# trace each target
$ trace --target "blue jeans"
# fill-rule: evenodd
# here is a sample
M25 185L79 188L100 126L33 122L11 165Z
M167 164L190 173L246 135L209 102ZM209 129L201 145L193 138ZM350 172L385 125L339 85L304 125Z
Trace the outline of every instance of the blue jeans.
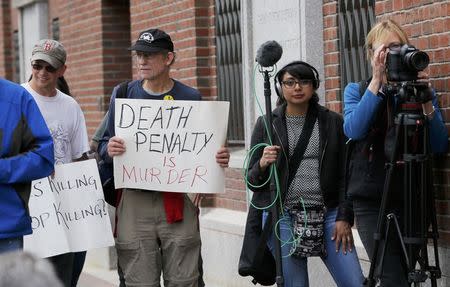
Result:
M335 242L331 240L335 225L337 208L328 210L325 216L324 240L327 256L322 259L338 287L350 287L354 286L361 287L363 283L364 278L355 248L350 252L344 255L341 250L336 254ZM292 241L291 235L292 225L292 220L289 213L285 211L283 220L280 221L280 228L282 263L284 282L284 287L309 287L307 263L307 258L301 258L289 256L292 243L283 244L283 242ZM272 233L267 244L273 255L274 253L274 233ZM263 212L263 225L269 213Z
M12 238L0 239L0 254L3 253L12 251L21 250L23 249L23 237L14 237L16 238Z

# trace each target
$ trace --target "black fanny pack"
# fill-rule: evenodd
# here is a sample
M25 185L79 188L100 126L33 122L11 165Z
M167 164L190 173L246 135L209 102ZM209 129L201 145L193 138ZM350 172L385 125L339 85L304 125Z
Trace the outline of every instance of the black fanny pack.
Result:
M290 210L293 222L293 231L295 240L290 252L292 256L305 258L308 257L318 256L322 257L326 256L326 253L324 241L324 225L326 209L323 207L317 207L309 208L295 207Z

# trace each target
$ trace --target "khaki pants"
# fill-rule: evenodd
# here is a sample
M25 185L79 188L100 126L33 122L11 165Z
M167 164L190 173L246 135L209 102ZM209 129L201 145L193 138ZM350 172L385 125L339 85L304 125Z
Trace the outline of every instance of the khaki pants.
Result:
M162 194L158 192L139 191L127 189L123 192L121 201L117 209L118 217L116 245L119 263L124 274L126 286L159 286L161 273L163 273L164 286L169 287L181 286L186 287L196 287L198 283L199 270L198 266L201 243L195 206L186 195L184 199L184 217L183 221L171 224L167 224Z

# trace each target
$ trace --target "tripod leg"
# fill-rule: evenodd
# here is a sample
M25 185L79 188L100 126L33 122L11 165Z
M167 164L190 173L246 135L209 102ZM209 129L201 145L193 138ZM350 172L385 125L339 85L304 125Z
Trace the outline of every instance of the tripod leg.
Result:
M441 278L441 272L438 251L438 245L437 241L438 237L438 233L436 213L434 198L434 193L432 189L427 196L427 200L429 207L428 214L430 218L431 226L431 230L430 234L428 238L432 237L434 254L435 266L429 268L430 272L431 286L433 287L437 287L437 278Z
M395 132L395 138L394 142L395 144L393 152L390 156L389 161L387 165L387 169L386 176L383 189L383 193L378 217L377 226L377 230L374 236L375 244L374 242L373 254L371 254L371 263L367 280L367 286L375 286L374 271L378 261L378 252L381 235L381 233L385 228L385 220L384 216L386 211L387 203L389 199L393 173L395 168L397 155L399 151L399 140L400 128L403 122L404 116L400 115L399 123L396 127Z
M389 220L393 220L395 224L395 226L400 243L402 249L406 264L408 267L410 264L410 263L408 255L405 244L403 240L402 235L397 219L394 214L389 214L388 216Z
M374 275L376 266L378 261L378 256L380 244L381 234L382 231L385 230L385 220L384 216L386 208L388 197L388 189L383 194L379 213L377 223L377 227L376 232L374 235L374 243L373 252L371 255L371 263L367 280L367 286L374 287L376 282ZM385 182L385 186L390 186L391 178L394 167L395 166L391 165L388 170Z
M392 219L388 216L392 214L389 214L387 217L387 222L385 232L384 241L381 252L380 260L379 273L379 277L381 278L383 274L383 270L385 255L387 247L389 242L390 236L390 227L391 221Z
M437 240L439 236L437 224L436 211L434 196L434 192L432 170L432 163L430 155L426 148L424 150L425 159L421 163L421 177L423 181L423 191L422 198L424 211L425 221L426 224L423 236L425 240L422 250L423 252L422 258L425 262L423 270L429 271L429 276L432 287L437 287L437 279L441 277L440 262L439 264L438 245ZM429 256L427 248L427 242L430 237L432 240L434 255L434 266L429 265ZM428 137L428 129L425 127L424 134L424 142ZM431 225L431 231L429 229Z

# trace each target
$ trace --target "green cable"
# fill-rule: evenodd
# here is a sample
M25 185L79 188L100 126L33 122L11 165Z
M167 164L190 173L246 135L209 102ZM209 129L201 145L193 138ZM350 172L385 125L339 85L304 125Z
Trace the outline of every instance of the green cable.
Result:
M271 208L275 204L278 198L280 201L280 208L283 215L284 215L282 202L281 201L281 197L278 174L276 166L272 164L270 167L270 172L268 177L266 181L260 185L254 185L248 181L248 174L249 164L252 157L256 150L260 148L273 145L270 137L269 139L269 143L260 143L251 148L247 153L244 161L243 168L244 174L243 174L246 185L247 198L250 205L259 210L263 210ZM272 202L267 206L263 207L259 207L254 204L250 198L250 193L248 187L258 188L263 186L270 182L271 177L274 176L276 185L276 195ZM259 64L254 66L253 72L252 91L261 115L265 115L264 114L261 105L256 94L256 89L255 85L256 79L256 69L260 68ZM263 116L263 121L267 134L269 134L268 124L266 119L267 118Z

